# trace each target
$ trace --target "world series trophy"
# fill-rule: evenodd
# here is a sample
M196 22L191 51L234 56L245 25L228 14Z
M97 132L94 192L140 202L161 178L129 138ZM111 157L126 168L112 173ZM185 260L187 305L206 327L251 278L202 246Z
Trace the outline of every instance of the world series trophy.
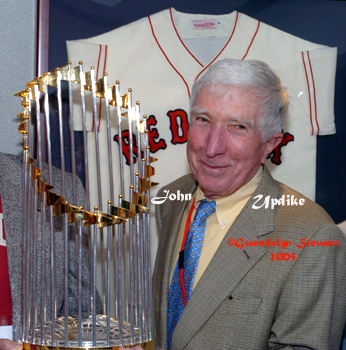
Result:
M131 88L124 94L120 94L120 82L108 87L108 77L106 73L97 80L94 67L84 73L82 61L74 68L69 61L66 66L44 74L28 84L26 89L14 95L21 97L24 111L18 115L23 119L18 128L23 136L23 179L22 310L22 337L24 349L73 348L115 349L120 346L140 345L146 349L154 348L151 325L151 285L149 208L150 188L157 184L148 180L154 173L154 168L149 164L157 160L150 155L146 116L141 119L139 101L133 104ZM76 148L73 108L74 103L79 106L82 119L82 155L85 178L85 203L78 203ZM128 145L130 154L128 167L124 165L122 145ZM107 138L99 139L100 122L107 127ZM114 132L118 133L118 154L114 154L115 143L111 141ZM58 154L61 166L59 171L53 166L54 154ZM72 176L66 173L65 168L66 158L70 159ZM69 130L70 150L66 151L66 130ZM53 95L56 118L51 113ZM105 112L106 118L101 122L101 107ZM108 188L106 195L100 182ZM72 291L76 294L76 299L71 298ZM68 111L67 116L63 113L67 105ZM94 129L87 130L91 122ZM97 198L97 203L92 203L93 198ZM71 270L76 278L70 277ZM83 270L83 264L90 268ZM94 181L90 179L94 172ZM106 198L106 205L101 201Z

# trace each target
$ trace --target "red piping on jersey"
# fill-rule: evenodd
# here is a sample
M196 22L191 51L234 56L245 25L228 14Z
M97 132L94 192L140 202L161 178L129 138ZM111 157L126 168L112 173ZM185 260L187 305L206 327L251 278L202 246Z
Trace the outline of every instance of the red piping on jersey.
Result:
M316 95L316 91L315 87L314 78L312 67L311 61L310 60L309 51L307 51L307 54L309 62L310 69L312 80L314 96L314 100L315 114L315 119L317 127L317 135L319 135L320 129L317 117L317 108Z
M102 98L100 98L99 110L98 127L98 133L100 129L101 116L102 104ZM105 54L104 61L103 72L103 76L104 76L106 68L107 56L107 51L108 45L105 45ZM105 102L108 103L108 101Z
M158 46L168 62L171 66L181 78L185 84L186 86L189 98L190 98L190 94L189 87L187 83L182 75L174 66L170 61L164 51L160 45L156 36L155 35L152 23L149 15L148 18L150 25L153 36Z
M239 12L236 12L236 18L233 30L228 40L222 49L216 57L200 72L197 76L195 80L195 82L196 82L198 78L211 64L215 62L215 61L222 53L229 43L232 38L235 31L238 19Z
M100 63L102 51L102 45L98 45L100 46L99 53L97 68L96 75L96 80L98 80L98 76Z
M97 66L96 71L96 80L98 79L98 75L100 60L101 59L102 47L103 46L99 45L99 53ZM94 121L94 116L93 114L92 127L92 133L94 130L94 126L95 128Z
M312 113L311 104L310 87L308 77L308 75L305 62L304 56L304 52L302 52L302 58L305 71L306 78L307 82L308 90L309 101L310 115L310 120L312 131L312 136L314 133L314 129L312 119Z
M191 52L186 46L180 36L176 28L174 21L172 12L172 8L170 8L170 13L172 24L176 33L177 36L184 47L189 53L196 61L201 67L204 67L202 63L199 62L199 61Z
M260 21L258 21L258 25L254 35L246 52L243 58L241 59L244 60L248 53L251 47L258 32L260 24Z

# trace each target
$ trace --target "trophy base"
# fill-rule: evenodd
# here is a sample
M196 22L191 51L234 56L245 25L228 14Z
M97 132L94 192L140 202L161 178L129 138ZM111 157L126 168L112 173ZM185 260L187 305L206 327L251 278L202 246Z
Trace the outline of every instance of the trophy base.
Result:
M23 344L24 350L46 350L50 348L56 350L60 348L64 349L68 348L75 349L79 348L86 349L116 349L121 346L126 347L131 347L139 345L144 349L151 349L155 347L153 341L141 341L139 328L131 325L127 322L122 322L122 338L121 340L119 322L116 318L110 317L109 324L109 344L107 340L107 316L103 315L96 315L95 327L93 323L93 317L89 316L81 321L81 327L79 327L78 322L75 318L68 317L67 335L65 335L65 317L60 317L54 321L54 338L52 335L52 322L50 321L45 323L42 330L40 326L35 329L34 336L31 331L28 337L28 341ZM130 331L132 327L133 332Z
M23 350L57 350L61 349L64 350L71 349L75 349L102 350L116 350L120 349L120 346L110 347L78 347L80 348L72 347L67 347L53 346L39 345L35 345L27 343L23 343ZM142 347L145 350L154 350L155 348L155 342L156 341L152 340L144 343L135 344L131 345L122 345L122 347L126 348L130 348L138 346Z

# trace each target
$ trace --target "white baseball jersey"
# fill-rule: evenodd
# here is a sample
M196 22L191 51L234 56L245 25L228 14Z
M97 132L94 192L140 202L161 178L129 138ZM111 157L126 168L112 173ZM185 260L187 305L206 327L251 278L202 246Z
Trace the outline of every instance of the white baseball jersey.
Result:
M157 174L151 179L160 183L160 187L189 172L189 168L186 157L186 146L190 91L195 80L214 62L223 58L256 59L264 61L277 72L290 97L290 117L284 127L284 140L267 161L267 165L274 178L297 190L314 201L315 195L316 155L316 135L335 134L333 107L334 107L334 86L337 49L310 42L284 32L236 11L225 15L201 15L181 13L171 8L101 35L91 38L67 42L68 58L76 66L81 59L84 63L84 70L89 70L90 66L95 66L99 79L106 70L111 85L120 80L122 93L133 88L133 101L140 101L141 114L149 116L151 153L160 160L154 164ZM106 139L106 121L104 107L101 114L99 132L100 140ZM80 107L75 103L74 110L75 119L80 115ZM88 131L92 129L92 113L89 113ZM117 153L117 143L113 142L113 153ZM82 123L76 121L76 128L81 130ZM152 251L156 251L156 234ZM100 148L106 150L107 146L105 141ZM118 134L117 130L112 130L112 137ZM103 152L106 163L107 152ZM103 186L107 188L108 184L105 180ZM152 190L152 196L156 195L156 190ZM93 199L97 205L97 196ZM153 220L152 229L156 226Z

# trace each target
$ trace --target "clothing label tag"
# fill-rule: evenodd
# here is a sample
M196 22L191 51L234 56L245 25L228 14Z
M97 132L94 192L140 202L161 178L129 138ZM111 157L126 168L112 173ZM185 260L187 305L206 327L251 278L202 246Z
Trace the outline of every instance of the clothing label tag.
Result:
M202 29L217 29L221 24L221 22L217 20L211 19L209 20L191 20L192 28L193 29L197 30Z

